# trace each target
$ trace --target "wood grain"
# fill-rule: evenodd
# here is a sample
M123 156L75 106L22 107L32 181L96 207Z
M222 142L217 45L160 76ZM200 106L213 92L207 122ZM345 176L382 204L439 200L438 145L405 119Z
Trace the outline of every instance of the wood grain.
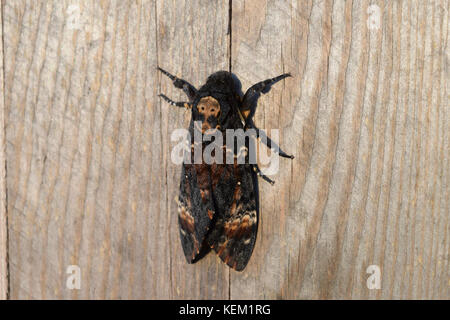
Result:
M297 156L294 162L282 160L274 188L261 182L261 221L259 237L253 259L244 274L231 273L231 298L298 298L341 299L346 298L449 299L448 238L449 196L448 95L446 58L448 61L448 1L255 1L233 0L232 69L242 81L245 88L257 81L285 72L291 72L295 78L286 80L261 99L255 119L259 128L281 128L281 147ZM381 290L369 290L366 286L366 268L373 263L381 268ZM373 3L381 8L381 24L379 30L367 28L368 8Z
M8 291L8 279L7 256L7 227L6 204L6 159L5 152L4 107L4 92L3 69L3 43L0 43L0 300L7 299ZM3 29L2 18L0 14L0 33Z
M157 159L152 170L155 174L160 171L161 187L154 190L155 194L161 197L160 207L152 210L160 210L161 228L154 230L156 234L161 233L155 240L155 246L159 246L168 256L168 263L160 263L154 274L157 278L161 277L160 270L169 269L168 277L162 277L161 281L165 282L164 287L169 290L168 294L161 297L192 299L222 299L228 297L229 287L229 270L215 255L210 254L194 265L187 265L185 261L179 238L176 197L179 192L180 166L173 164L170 159L170 152L177 142L170 142L170 136L173 130L180 128L188 128L190 113L182 110L170 108L166 103L158 101L161 112L159 116L160 126L160 140L154 144L160 148L161 158ZM208 75L216 71L229 69L228 13L229 9L228 1L190 1L186 0L170 4L165 1L157 1L158 53L158 65L187 80L197 87L205 82ZM186 101L186 97L181 90L174 88L171 82L166 77L160 76L160 91L177 101ZM161 242L162 238L170 242L165 241Z
M170 162L170 134L173 129L187 126L187 115L161 102L157 97L160 90L174 98L182 97L156 70L157 63L177 74L183 73L194 83L200 83L216 68L228 68L228 44L227 37L228 5L216 6L208 1L194 4L187 1L169 5L162 1L102 1L75 2L75 8L69 2L12 2L5 2L5 54L9 60L6 70L7 137L9 208L11 240L11 298L133 298L222 297L228 293L228 270L212 256L196 266L186 266L179 243L174 200L178 188L179 168ZM66 267L77 264L81 269L81 291L71 291L65 288ZM193 19L193 11L206 15L215 10L216 16L207 20Z
M449 2L445 0L414 1L330 0L286 1L269 0L197 1L178 0L96 1L2 1L4 77L3 83L6 156L6 194L0 190L0 296L5 297L7 287L11 299L347 299L449 299L449 211L450 163L448 89L448 21ZM179 241L175 197L178 193L180 168L170 161L172 130L188 126L189 114L161 102L156 95L161 92L178 101L186 97L155 69L158 65L198 86L214 71L231 69L240 79L244 90L252 84L288 71L295 77L283 80L261 97L254 121L264 130L279 129L281 149L296 156L294 160L281 159L274 187L260 180L260 220L257 244L249 264L242 274L229 269L212 253L193 266L186 264ZM68 265L79 265L81 272L81 290L69 290L66 286ZM378 265L381 270L381 289L371 290L366 287L368 265ZM371 4L380 7L380 28L368 28ZM9 246L6 253L6 217L1 209L7 198ZM5 176L3 152L0 147L0 189ZM9 283L5 282L7 261L10 269Z

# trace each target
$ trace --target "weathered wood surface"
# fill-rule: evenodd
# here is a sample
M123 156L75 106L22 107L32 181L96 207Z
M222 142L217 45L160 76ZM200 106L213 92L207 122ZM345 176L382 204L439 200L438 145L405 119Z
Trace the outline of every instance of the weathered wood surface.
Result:
M123 298L290 298L449 299L449 195L448 0L424 1L312 1L160 1L2 1L6 140L9 282L10 298ZM261 98L254 122L263 129L280 128L280 143L284 150L297 156L293 161L281 159L275 186L260 181L260 225L256 247L248 267L241 274L226 268L213 253L194 265L186 265L179 242L175 198L181 168L170 161L172 130L187 126L189 115L158 100L159 91L177 100L184 96L154 69L158 64L199 86L213 70L230 69L240 78L244 90L253 83L287 71L295 76L281 82ZM66 289L66 267L77 264L81 269L81 290ZM378 265L381 270L381 290L369 290L366 285L368 265ZM371 16L370 5L378 5L381 13L380 28L368 28L367 21ZM5 243L0 236L0 259L2 252Z
M4 110L3 63L3 45L0 41L0 300L3 300L7 298L8 284L7 257L7 228L6 205L6 164L5 151ZM0 30L2 30L2 18L0 14Z
M247 86L252 81L285 71L291 71L295 78L276 88L261 102L256 123L265 128L282 128L282 146L295 146L296 158L293 163L282 162L279 183L273 188L262 183L262 214L261 235L254 260L246 274L231 274L231 297L336 298L449 298L448 266L449 166L447 80L448 1L303 1L296 4L280 1L264 1L265 5L249 1L233 1L232 69ZM381 290L368 290L365 284L367 266L380 265L382 276ZM377 4L381 9L382 17L380 30L367 28L369 4Z

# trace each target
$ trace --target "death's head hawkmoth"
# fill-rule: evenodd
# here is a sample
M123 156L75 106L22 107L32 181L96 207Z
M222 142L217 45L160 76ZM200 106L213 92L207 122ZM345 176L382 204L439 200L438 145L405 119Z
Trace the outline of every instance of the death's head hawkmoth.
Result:
M213 133L225 136L226 131L231 129L245 132L251 129L255 132L255 139L263 133L254 124L252 120L257 100L261 93L267 93L272 85L291 75L285 74L260 82L250 87L244 95L240 94L235 76L231 72L219 71L209 76L205 84L198 89L186 81L177 77L158 67L161 72L172 80L175 87L182 89L188 97L187 102L174 102L165 95L159 94L165 101L174 106L186 108L191 111L187 149L189 156L193 156L196 148L200 148L201 161L192 161L193 157L189 157L190 161L183 162L178 203L178 220L182 247L188 263L194 263L212 248L227 265L238 271L243 270L250 259L255 243L258 223L257 190L256 174L273 184L272 180L262 174L257 164L249 161L248 152L244 152L244 161L238 161L238 155L242 155L242 151L248 151L249 140L245 140L245 146L239 146L233 141L230 148L229 140L218 146L223 152L222 162L203 161L203 151L211 143L217 143L217 139L211 141L195 140L196 133L206 134ZM275 149L281 157L294 158L279 149ZM264 141L270 147L274 145L269 139ZM232 153L231 161L225 160Z

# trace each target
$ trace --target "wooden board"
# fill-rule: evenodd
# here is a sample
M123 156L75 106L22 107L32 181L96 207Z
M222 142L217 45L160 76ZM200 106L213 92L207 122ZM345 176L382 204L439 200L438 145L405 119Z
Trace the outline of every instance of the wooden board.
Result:
M256 124L263 128L281 128L281 147L297 156L293 162L282 160L275 187L261 183L262 222L256 251L247 271L242 274L233 273L231 279L231 298L318 298L323 299L364 298L449 298L448 239L449 195L448 94L445 61L448 51L444 52L448 38L448 1L249 1L233 0L232 69L242 81L244 88L256 81L289 71L295 78L286 80L261 99L256 116ZM381 270L381 290L369 290L366 285L368 265L378 265ZM368 29L369 5L378 5L381 17L379 29Z
M449 195L448 32L448 1L355 1L334 0L316 1L239 0L227 1L149 1L2 1L4 85L7 181L8 262L0 199L0 271L9 264L9 283L4 284L4 272L0 273L0 297L7 287L11 299L183 299L265 299L347 299L449 299ZM187 265L181 250L174 199L178 191L180 167L171 162L170 153L176 142L171 141L172 130L188 126L189 114L161 102L156 95L161 92L176 100L184 99L183 93L173 87L168 79L156 71L157 64L199 86L212 71L231 69L242 81L243 91L253 83L289 71L294 76L275 85L268 94L261 96L254 123L265 130L280 129L280 146L297 157L293 160L281 159L274 187L260 180L260 224L256 247L248 267L241 274L226 268L213 253L194 265ZM71 290L66 286L68 266L80 266L81 290ZM371 265L380 266L380 289L367 288L367 269ZM380 14L379 28L369 23L378 9ZM0 188L2 180L2 153L0 148Z
M146 297L178 299L225 299L229 294L229 271L215 255L209 255L194 266L186 264L179 237L176 197L179 192L179 184L181 172L180 166L172 163L170 155L172 149L179 141L171 142L170 136L174 129L189 127L190 112L171 107L158 99L158 104L160 128L158 134L158 140L153 144L160 156L154 160L152 169L155 181L160 181L160 186L152 189L151 193L160 198L159 204L151 199L152 206L148 213L156 220L160 220L160 226L152 231L155 235L153 244L162 254L167 255L167 262L158 261L159 255L155 254L155 267L152 273L153 277L159 280L166 293L156 292ZM166 1L157 1L158 63L161 67L187 80L197 87L205 82L208 75L216 71L229 69L228 11L229 11L228 1L191 1L185 0L170 4ZM157 89L176 101L186 101L186 95L180 90L173 87L172 83L167 77L159 75ZM166 269L167 275L160 272Z
M201 3L179 2L177 6L151 1L124 2L120 1L86 1L73 4L58 1L32 2L5 2L5 54L9 59L6 69L7 139L10 234L11 298L171 298L224 297L228 292L228 270L212 257L194 267L185 265L179 243L174 199L178 186L179 168L170 163L170 133L174 128L187 126L187 115L161 102L156 96L161 90L174 98L182 96L155 70L158 63L177 74L183 73L195 83L200 83L216 68L228 68L228 43L227 39L228 5L216 6L206 0ZM81 273L81 289L70 291L66 287L68 265L79 265ZM207 20L192 20L192 11L206 14L215 9L216 18ZM201 286L210 279L217 281L210 287ZM202 48L203 43L211 44Z
M7 256L7 227L6 204L6 166L4 124L4 97L3 64L3 46L0 42L0 300L3 300L7 298L8 288L8 279ZM3 28L1 15L0 17L0 33Z

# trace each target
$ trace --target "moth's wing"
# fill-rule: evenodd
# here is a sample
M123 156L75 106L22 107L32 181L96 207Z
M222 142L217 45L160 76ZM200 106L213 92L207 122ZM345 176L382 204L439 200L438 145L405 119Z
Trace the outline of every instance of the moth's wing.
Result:
M206 235L210 229L215 212L214 205L212 198L210 171L209 165L204 164L183 164L178 205L178 216L181 241L183 249L187 262L191 263L195 262L201 253L205 240Z
M252 167L248 164L213 165L211 167L213 197L217 208L216 213L214 226L208 236L208 243L216 252L221 259L229 266L238 271L243 270L251 257L256 239L258 221L257 220L256 192L253 177Z

